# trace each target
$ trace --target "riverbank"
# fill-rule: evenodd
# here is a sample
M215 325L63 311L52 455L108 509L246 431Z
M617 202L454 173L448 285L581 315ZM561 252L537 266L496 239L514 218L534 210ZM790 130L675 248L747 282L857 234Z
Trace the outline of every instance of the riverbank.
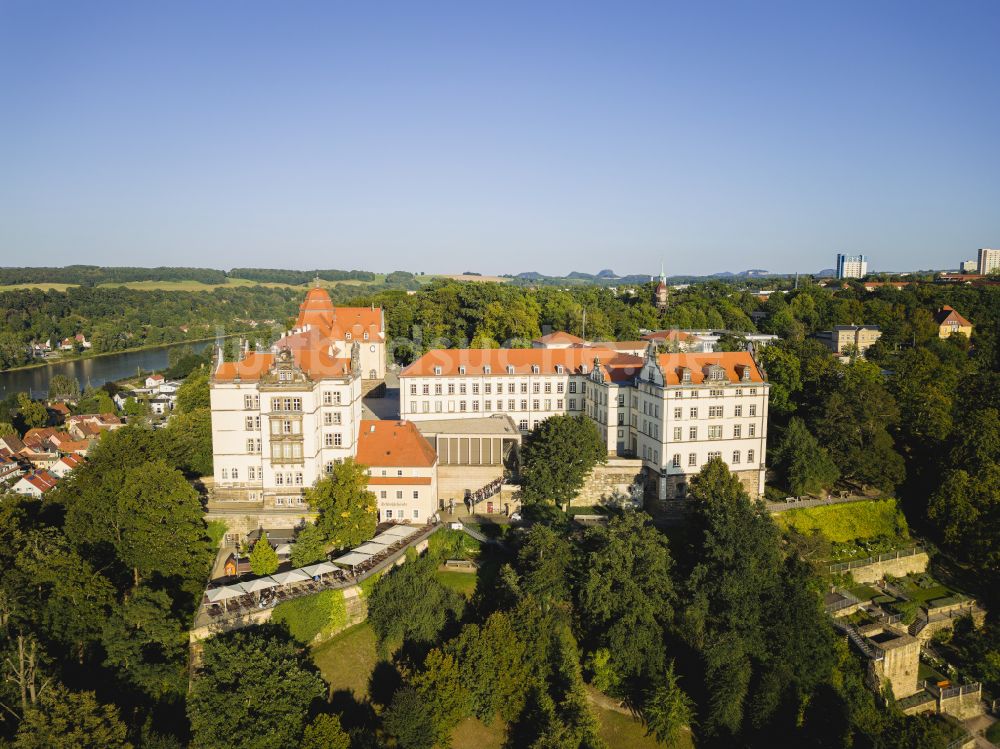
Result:
M119 350L96 353L82 352L77 354L56 359L45 359L16 367L0 370L0 375L9 373L43 368L49 366L53 366L97 359L104 357L141 352L218 340L217 336L210 336L202 338L190 339L173 342L164 342ZM248 330L220 336L222 340L248 334L254 331Z

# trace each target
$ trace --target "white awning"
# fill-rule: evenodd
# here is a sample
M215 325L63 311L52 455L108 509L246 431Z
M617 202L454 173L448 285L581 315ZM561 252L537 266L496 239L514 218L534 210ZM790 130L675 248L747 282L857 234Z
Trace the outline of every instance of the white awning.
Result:
M353 567L364 563L368 561L372 558L371 555L354 551L352 551L332 561L336 564Z
M284 543L278 545L275 551L277 555L282 556L288 556L291 554L292 544Z
M392 536L400 538L404 538L414 534L420 529L412 526L402 525L394 525L381 533L379 536Z
M284 585L296 582L304 581L310 579L310 576L300 569L291 570L289 571L276 573L270 577L279 584Z
M243 590L237 586L225 586L217 588L206 590L206 597L208 601L213 603L241 596L245 594Z
M388 546L384 544L376 542L373 540L360 545L352 551L364 554L373 555L381 553L387 550Z
M246 592L256 592L275 587L279 584L278 582L269 577L266 577L257 579L245 581L234 587L241 587Z
M317 564L301 568L301 571L305 573L310 577L314 577L336 571L338 569L329 562L322 562Z

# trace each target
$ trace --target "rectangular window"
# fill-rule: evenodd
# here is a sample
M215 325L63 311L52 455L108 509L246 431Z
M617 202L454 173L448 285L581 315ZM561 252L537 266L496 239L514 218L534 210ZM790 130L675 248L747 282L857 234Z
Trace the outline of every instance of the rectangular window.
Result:
M522 431L527 431L528 429L528 423L527 419L521 419L519 422L519 429Z
M736 405L734 408L734 417L739 418L743 417L742 416L742 405Z
M749 424L748 427L748 437L755 437L756 425L754 424Z
M698 409L696 408L691 408L689 411L689 417L692 418L697 418L698 416Z
M413 509L412 513L413 515L413 519L419 519L420 515L420 513L419 509Z
M570 398L569 401L569 410L576 410L576 399L574 398Z
M564 393L564 383L559 381L556 385L556 390L557 394L561 394Z
M564 400L562 399L557 399L556 402L557 406L557 410L562 411L564 408Z
M488 399L484 401L484 411L492 411L492 401Z
M535 394L539 394L540 392L540 383L536 382L532 383L532 393Z
M391 509L386 509L385 511L386 519L392 519L393 517L393 510Z
M678 407L673 409L673 418L678 419L682 418L682 408Z
M412 383L409 389L410 395L417 395L417 385L414 383Z
M749 407L749 416L754 418L757 414L756 409L756 404L750 404Z
M510 399L507 401L508 405L508 411L515 411L516 407L516 403L514 399Z
M679 468L681 465L681 454L674 454L672 457L672 466L675 468Z
M723 406L710 406L709 409L709 418L722 418L723 414Z
M708 453L707 458L709 461L717 458L721 460L721 452L714 451Z
M569 392L572 393L576 393L577 391L577 383L574 381L569 383Z
M414 499L419 499L419 491L415 489L412 493L413 500Z
M295 486L303 486L303 472L295 472Z
M342 434L338 432L333 434L333 438L334 446L338 447L342 446Z
M697 440L697 427L690 427L689 430L689 440Z
M455 394L455 387L454 383L448 383L447 390L448 394L451 395Z
M739 450L734 450L732 456L732 464L736 465L740 464L740 460L741 454Z
M396 493L396 499L398 500L402 500L403 498L403 491L401 490L397 490Z
M688 466L697 466L697 453L690 453L688 457Z
M480 392L480 387L479 383L473 383L472 385L472 389L471 391L473 395L478 395Z
M753 396L757 394L757 389L755 388L750 388L749 391L749 395Z
M528 390L528 383L526 382L521 382L520 385L520 392L523 394L527 394Z
M464 382L459 384L459 395L463 395L467 394L467 386Z
M479 401L474 399L471 403L473 413L474 412L478 412L479 410Z
M325 412L323 416L323 420L324 426L331 426L333 423L333 414L329 412Z
M422 387L421 394L424 395L429 395L430 391L430 387L429 384L423 384Z
M333 447L333 433L325 433L324 436L324 447Z
M467 401L463 400L459 402L459 411L464 413L467 409Z
M741 438L742 434L741 425L734 425L733 430L733 439L737 439Z
M521 410L523 411L527 410L528 406L528 402L527 399L521 399L520 403L521 405Z
M679 390L677 390L674 395L675 399L682 398L683 398L683 391Z
M725 391L716 389L714 390L710 390L709 393L710 397L723 397Z
M322 396L324 405L332 405L333 402L332 393L328 391L325 391Z
M754 460L754 451L755 450L751 449L747 451L747 463L752 464L753 464Z
M721 425L714 425L708 427L708 439L722 439L722 429L723 429Z
M532 402L532 409L535 410L539 410L540 406L540 402L539 399L533 399Z
M228 475L228 470L227 468L223 468L222 470L221 468L221 476L222 480L228 480L229 476Z
M676 441L682 441L682 427L675 427L673 430L673 439Z
M492 384L488 382L484 384L484 393L488 395L492 394Z
M244 409L253 409L253 395L248 394L244 396Z
M439 383L435 383L435 387L434 385L435 390L434 394L437 395L442 395L443 391L442 389L442 385Z
M284 475L281 473L276 473L274 479L275 485L280 486L284 486Z
M549 395L552 391L552 386L550 382L546 382L544 386L544 392Z

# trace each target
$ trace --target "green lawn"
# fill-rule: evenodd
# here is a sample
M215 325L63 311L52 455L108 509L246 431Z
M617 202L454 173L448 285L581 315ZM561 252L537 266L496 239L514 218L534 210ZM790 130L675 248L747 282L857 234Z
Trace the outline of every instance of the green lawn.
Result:
M462 594L467 598L471 598L475 591L477 582L477 577L474 571L470 572L448 571L438 570L435 574L436 578L444 585Z
M882 536L904 539L908 537L908 528L904 517L894 498L788 510L774 515L775 521L783 530L793 528L802 533L817 531L833 542L847 542L855 539Z
M936 682L944 680L948 678L932 667L920 661L918 668L918 681L929 680Z
M847 587L847 590L861 602L869 601L878 596L881 595L880 591L868 585L861 584Z
M341 690L350 690L354 695L356 700L362 700L367 693L369 677L377 662L375 636L367 621L346 630L313 649L313 659L325 679L330 685L331 693Z

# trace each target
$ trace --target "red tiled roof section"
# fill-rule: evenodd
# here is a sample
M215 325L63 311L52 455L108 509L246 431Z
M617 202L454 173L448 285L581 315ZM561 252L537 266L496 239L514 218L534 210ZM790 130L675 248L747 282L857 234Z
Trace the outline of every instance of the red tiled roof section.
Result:
M362 420L356 457L357 462L370 467L432 467L437 459L434 449L412 422L389 420Z
M301 305L295 328L302 328L308 326L323 332L329 337L339 340L345 340L348 332L352 333L352 339L364 340L364 333L368 332L370 340L384 340L382 308L356 307L336 307L325 290L321 288L313 288L307 294L305 299Z
M664 330L662 331L656 331L643 335L642 339L646 341L687 341L695 339L691 334L678 330Z
M401 376L434 376L436 367L440 367L442 375L460 375L460 367L466 367L465 375L483 375L485 367L489 367L491 376L508 374L507 367L513 367L513 374L531 374L534 366L539 367L539 374L556 374L559 366L563 367L566 373L580 374L584 365L590 372L595 358L599 359L602 365L612 364L635 367L637 372L642 366L642 358L600 348L568 348L564 349L439 349L428 352L402 370Z
M580 344L585 343L583 339L565 331L556 331L540 337L535 341L542 343L553 343Z
M937 312L936 321L938 325L954 322L963 327L971 327L971 323L952 307L946 304Z
M717 365L723 368L727 380L734 383L744 382L761 383L765 380L749 352L705 353L660 354L658 358L658 362L668 385L682 384L682 374L684 368L690 369L691 384L702 384L707 382L706 375L710 365ZM749 369L748 380L743 380L744 369Z
M43 493L55 487L58 480L55 476L45 470L40 470L24 476L24 480L38 489Z

